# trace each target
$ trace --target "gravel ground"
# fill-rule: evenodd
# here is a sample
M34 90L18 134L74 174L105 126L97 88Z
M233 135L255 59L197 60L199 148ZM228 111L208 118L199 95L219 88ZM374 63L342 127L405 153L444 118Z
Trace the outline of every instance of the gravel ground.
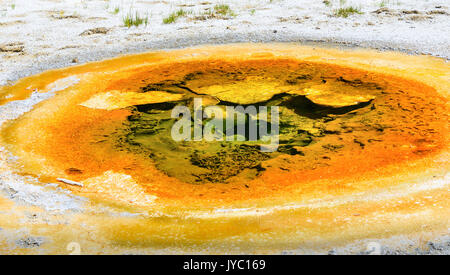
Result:
M427 54L448 59L450 55L450 10L446 5L448 1L399 1L395 0L359 1L339 1L269 0L251 1L247 0L217 1L174 1L78 0L72 1L50 0L0 0L0 85L12 84L17 79L49 69L69 66L124 54L159 49L179 48L204 44L220 44L236 42L292 42L343 47L360 47L400 51L412 54ZM23 178L10 172L0 172L0 190L9 198L17 202L44 207L49 211L79 211L85 199L75 197L53 186L22 185ZM430 242L419 248L413 243L408 244L404 241L398 241L404 245L398 248L380 243L383 254L450 254L450 240L446 238ZM48 96L37 94L26 100L5 105L0 108L0 124L9 119L11 114L17 116L27 111L35 104ZM148 18L148 23L128 28L124 24L125 16L137 13L144 18ZM330 251L329 254L364 254L361 243ZM25 236L15 241L17 246L38 247L43 241L38 237ZM355 7L361 11L345 18L336 16L335 12L342 7ZM162 20L182 8L187 13L170 24L164 24ZM224 15L215 14L214 5L227 3L232 11ZM306 251L291 251L285 253L313 253ZM42 205L41 201L51 201L55 203Z

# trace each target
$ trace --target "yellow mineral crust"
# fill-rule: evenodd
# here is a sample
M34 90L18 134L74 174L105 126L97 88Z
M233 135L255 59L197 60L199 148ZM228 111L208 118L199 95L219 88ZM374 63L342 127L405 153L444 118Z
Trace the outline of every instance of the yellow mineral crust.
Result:
M301 94L303 94L309 99L313 102L319 104L327 106L338 107L343 107L351 105L355 105L360 103L369 101L375 98L375 95L371 95L366 93L360 93L358 89L348 87L344 88L345 93L336 91L329 88L325 85L319 85L309 88L305 89Z
M183 95L177 94L170 94L166 92L162 91L154 91L150 94L146 93L128 92L122 92L113 90L107 92L95 95L86 101L80 104L82 106L97 109L109 110L120 109L130 106L142 104L157 103L175 101L181 99Z

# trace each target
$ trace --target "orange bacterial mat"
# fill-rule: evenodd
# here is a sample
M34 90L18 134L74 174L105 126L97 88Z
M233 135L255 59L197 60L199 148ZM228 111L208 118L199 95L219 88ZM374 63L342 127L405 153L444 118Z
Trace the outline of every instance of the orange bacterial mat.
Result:
M55 182L62 178L80 183L82 187L59 182L62 186L78 196L91 198L86 211L76 217L99 237L82 241L87 250L95 254L101 245L106 253L118 253L130 249L147 252L168 249L174 253L201 251L216 253L235 252L258 253L319 250L364 239L379 239L402 235L420 239L423 233L446 234L450 225L449 160L449 105L450 71L447 61L427 56L408 56L400 53L318 48L288 44L232 44L138 54L46 72L19 80L16 85L0 88L0 104L28 98L34 92L55 94L23 115L2 125L0 144L18 159L3 162L6 169L35 178L44 183ZM170 117L174 106L192 106L194 98L201 98L205 106L216 106L225 110L225 106L278 106L280 114L279 148L276 152L259 152L259 143L226 141L174 141L169 134L176 119ZM118 217L99 212L105 205L117 210L143 214L142 216ZM53 253L60 251L71 234L62 229L55 246ZM71 230L83 232L83 227L79 224ZM54 232L42 224L41 232Z

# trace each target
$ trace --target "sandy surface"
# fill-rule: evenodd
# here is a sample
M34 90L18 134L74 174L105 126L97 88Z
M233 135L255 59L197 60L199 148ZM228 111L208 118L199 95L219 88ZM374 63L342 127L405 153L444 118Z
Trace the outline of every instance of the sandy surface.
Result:
M234 42L295 42L321 45L356 46L385 50L396 50L414 54L427 54L448 59L450 55L450 10L444 1L382 1L369 1L348 1L345 5L359 7L364 14L357 14L344 18L333 16L334 10L339 8L339 1L330 1L333 5L327 6L321 1L274 0L254 1L227 1L235 15L222 19L200 20L197 16L221 1L60 1L56 0L42 1L0 1L0 85L11 84L17 79L49 69L70 66L114 56L157 49L181 48L201 44L220 44ZM72 213L81 211L84 199L74 196L54 185L44 187L36 185L21 186L22 178L7 171L1 171L0 188L7 199L14 199L17 206L3 209L0 202L0 215L17 214L24 221L30 223L37 219L47 220L51 223L69 223L70 215L63 218L53 213L67 212ZM448 254L450 245L448 238L442 238L421 247L409 240L392 240L385 243L402 243L400 247L386 246L384 253L419 253ZM6 232L0 224L0 241L7 239L8 249L37 248L46 240L33 236L26 227L13 232ZM49 97L53 94L36 94L24 101L14 102L0 109L1 122L11 119L27 111L36 103ZM149 15L148 25L128 28L123 25L123 18L129 13L137 12L144 16ZM193 12L171 24L163 24L162 19L180 8ZM362 253L366 244L362 243L333 250L328 253ZM16 210L23 206L44 207L48 213L36 210ZM95 34L88 32L95 28L106 28ZM54 201L52 205L42 205L40 201ZM294 253L313 253L313 251L294 251ZM118 7L119 13L113 12ZM56 87L54 92L61 88Z

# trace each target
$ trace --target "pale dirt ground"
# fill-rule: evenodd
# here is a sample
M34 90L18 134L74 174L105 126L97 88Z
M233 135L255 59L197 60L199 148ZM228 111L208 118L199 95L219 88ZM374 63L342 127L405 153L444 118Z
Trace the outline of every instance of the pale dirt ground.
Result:
M443 0L415 1L395 0L353 1L347 0L343 7L352 6L359 8L364 14L340 18L333 16L334 10L341 6L340 1L332 0L329 7L320 0L275 0L243 1L239 0L223 1L204 0L196 1L156 1L102 0L98 1L78 0L71 1L53 0L0 0L0 44L17 43L19 52L0 52L0 84L46 69L71 65L73 60L81 63L113 56L122 53L140 52L151 49L176 48L208 43L212 44L236 42L270 42L274 41L325 42L374 48L399 50L411 53L423 53L448 58L450 54L450 26L448 1ZM208 9L212 9L217 3L227 3L236 15L225 19L198 20L194 18ZM130 11L133 15L137 12L142 16L148 16L148 25L128 28L123 25L123 19ZM163 24L161 20L180 8L192 13L173 24ZM107 30L107 34L79 35L87 30L101 27ZM114 14L116 7L120 12Z
M105 0L97 1L77 0L73 1L51 0L0 0L0 85L10 84L19 78L49 69L75 65L118 55L160 49L180 48L199 44L219 44L235 42L292 42L347 46L357 46L382 50L395 50L415 54L427 54L449 59L450 53L450 10L448 1L408 1L404 0L346 1L345 6L356 6L364 13L342 18L333 16L334 10L340 7L340 1L331 1L331 7L321 1L277 0L244 1L240 0L224 1L203 0L199 1L145 1ZM50 219L51 211L80 211L85 199L72 196L56 186L43 187L31 185L24 187L22 178L7 171L0 171L0 189L5 197L13 200L19 205L43 207L48 213L33 214L31 210L21 214L24 223L31 223L38 219ZM4 230L0 223L0 242L5 239L9 249L37 249L34 253L39 253L39 246L45 239L27 234L27 227L13 232ZM445 238L411 251L415 244L405 240L397 241L403 246L385 248L384 253L405 253L407 247L409 253L449 254L450 240ZM0 111L0 124L27 111L35 104L50 95L35 94L29 99L2 107ZM228 3L235 15L224 19L201 20L195 17L218 4ZM123 25L123 19L129 12L148 17L148 25L128 28ZM190 13L173 24L162 24L163 18L181 8ZM328 253L360 253L353 248L341 248ZM104 28L105 33L81 34L95 28ZM0 208L0 215L13 210ZM52 202L42 205L41 201ZM118 7L119 13L113 12Z

